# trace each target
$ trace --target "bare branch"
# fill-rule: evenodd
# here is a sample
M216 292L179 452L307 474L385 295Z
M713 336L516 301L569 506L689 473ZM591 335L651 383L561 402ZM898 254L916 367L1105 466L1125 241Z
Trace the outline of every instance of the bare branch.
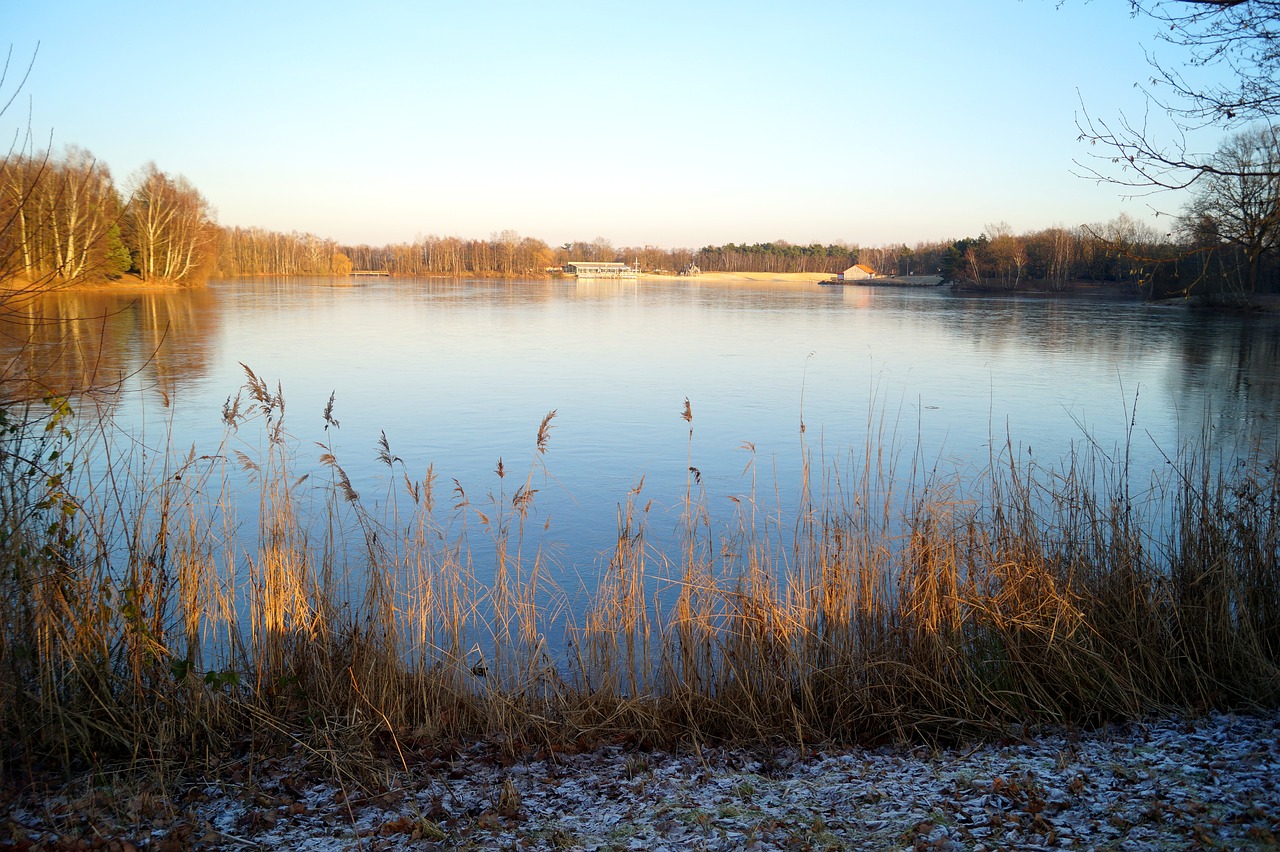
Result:
M1131 122L1123 113L1111 122L1094 117L1082 106L1077 121L1079 137L1100 152L1076 162L1079 176L1135 190L1134 196L1167 190L1190 190L1206 177L1232 177L1253 180L1278 178L1276 162L1251 162L1245 172L1212 153L1189 150L1188 134L1207 128L1228 128L1249 124L1273 125L1280 102L1280 0L1131 0L1132 14L1146 16L1162 25L1160 39L1189 52L1185 70L1164 65L1152 54L1147 55L1154 74L1143 91L1148 108L1141 122ZM1188 70L1227 69L1231 83L1200 83L1190 78ZM1152 113L1170 117L1174 138L1162 142L1147 123Z

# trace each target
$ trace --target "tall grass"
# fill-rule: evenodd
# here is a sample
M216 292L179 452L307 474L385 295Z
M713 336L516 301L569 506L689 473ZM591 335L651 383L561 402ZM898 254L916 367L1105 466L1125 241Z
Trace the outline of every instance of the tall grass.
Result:
M285 395L248 369L244 392L225 406L226 442L207 455L95 452L92 481L74 482L77 440L62 400L37 419L6 411L0 483L0 771L35 764L215 762L240 749L300 748L337 773L482 737L513 753L528 748L567 749L613 740L635 744L939 741L1049 723L1087 725L1162 711L1275 704L1280 697L1280 479L1274 451L1219 462L1204 443L1170 458L1166 478L1140 487L1123 465L1086 449L1048 469L1005 447L976 473L930 469L872 420L865 446L831 457L805 452L795 525L787 528L754 483L729 522L714 519L691 444L680 534L654 546L644 481L621 498L616 541L584 606L572 608L528 530L556 413L538 427L523 477L499 461L496 489L476 500L456 480L446 495L432 467L416 476L383 438L377 452L391 483L376 515L353 487L328 436L320 446L320 470L298 473L299 444L287 433ZM256 517L238 517L234 482L256 488ZM323 479L325 499L315 504L303 482ZM338 427L331 401L325 411L326 435Z

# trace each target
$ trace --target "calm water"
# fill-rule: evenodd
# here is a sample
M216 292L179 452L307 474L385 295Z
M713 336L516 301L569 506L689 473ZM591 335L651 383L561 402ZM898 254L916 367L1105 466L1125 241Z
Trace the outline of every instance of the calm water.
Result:
M1280 316L1214 316L1112 300L958 297L945 291L807 285L468 281L295 279L214 282L207 290L120 295L81 293L52 298L31 309L45 318L95 317L91 322L48 327L63 342L58 360L40 365L48 384L66 388L86 373L124 378L125 391L109 401L124 431L151 449L214 451L224 436L221 408L244 384L242 363L285 392L287 429L296 439L299 473L319 473L317 441L329 440L367 505L385 501L389 480L374 451L381 432L415 479L432 463L448 491L456 478L477 505L504 484L508 495L534 469L536 519L547 554L567 571L588 575L615 541L617 506L643 476L657 530L674 527L690 464L698 469L713 510L750 491L794 505L802 440L812 452L855 458L865 450L869 429L948 467L985 466L994 441L1051 464L1088 437L1107 450L1122 445L1137 410L1130 448L1137 465L1151 469L1209 422L1216 446L1228 453L1253 440L1276 440L1280 405ZM557 412L546 457L534 453L538 424L551 409ZM332 392L340 428L326 435L321 414ZM493 473L500 457L509 473L504 483ZM248 447L263 443L255 431L241 436ZM681 417L686 397L692 406L692 424Z

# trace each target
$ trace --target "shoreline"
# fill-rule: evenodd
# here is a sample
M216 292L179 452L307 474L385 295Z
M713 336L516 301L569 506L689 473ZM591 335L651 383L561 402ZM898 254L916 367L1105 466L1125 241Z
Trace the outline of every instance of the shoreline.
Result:
M818 283L829 286L842 287L878 287L934 288L944 286L944 281L940 275L887 275L874 278L845 281L840 281L829 277Z
M1147 301L1129 282L1071 281L1063 290L1051 290L1031 285L1009 290L988 287L948 286L939 275L887 276L843 282L835 280L830 273L702 272L696 275L642 273L633 279L588 279L582 283L641 281L669 284L759 285L764 284L819 285L836 289L847 288L945 289L956 296L973 298L1008 297L1054 298L1059 297L1092 296L1144 303L1155 307L1213 311L1217 310L1268 313L1280 312L1280 294L1255 294L1244 303L1236 305L1221 304L1196 295ZM213 276L201 282L144 281L130 275L120 279L31 284L24 281L12 281L0 288L0 299L27 298L63 292L150 293L203 289L212 281L265 278L307 279L316 278L347 279L330 286L357 286L363 282L359 278L345 275L260 275ZM531 274L522 276L504 276L492 274L387 276L392 281L402 277L458 280L481 279L564 281L578 283L572 276Z
M34 283L23 281L12 281L0 288L0 298L46 295L63 292L103 291L108 292L145 292L201 289L207 285L208 281L187 283L168 281L144 281L138 278L130 276L126 278L113 280L101 279L66 282L54 282Z
M791 273L743 272L703 272L696 275L685 275L640 273L639 280L648 280L668 282L743 283L817 283L830 278L832 273L821 272Z

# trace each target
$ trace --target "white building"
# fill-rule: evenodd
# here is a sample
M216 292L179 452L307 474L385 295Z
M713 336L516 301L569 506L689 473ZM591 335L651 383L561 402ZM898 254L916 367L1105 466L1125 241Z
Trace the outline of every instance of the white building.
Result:
M864 264L858 264L850 267L837 275L837 281L846 281L870 279L878 276L872 268Z
M638 274L638 269L625 263L577 262L568 262L563 269L565 273L573 275L578 279L593 278L604 278L635 279Z

